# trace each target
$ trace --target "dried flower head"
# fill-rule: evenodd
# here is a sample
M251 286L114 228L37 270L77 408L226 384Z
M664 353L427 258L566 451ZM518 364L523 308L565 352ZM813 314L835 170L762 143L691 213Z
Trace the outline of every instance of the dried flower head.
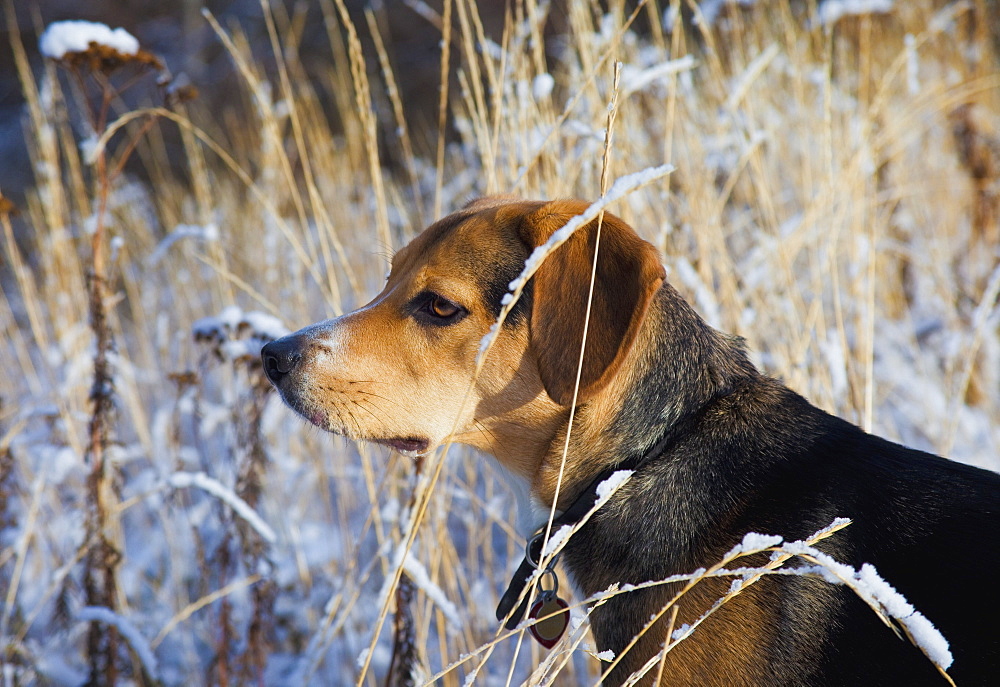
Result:
M168 70L162 70L160 77L157 80L157 84L162 90L165 104L169 107L174 107L180 104L192 101L198 97L199 93L198 89L192 83L185 73L181 73L175 76L171 75Z
M237 306L228 306L217 317L207 317L197 320L192 328L195 341L206 344L220 361L239 361L249 363L253 366L259 365L260 348L265 344L289 333L287 327L275 317L259 312L244 312Z
M129 64L143 68L163 69L163 64L155 55L141 49L137 39L122 28L112 29L102 23L83 21L63 21L49 24L39 41L39 49L43 55L72 67L86 68L91 71L109 74L121 67Z

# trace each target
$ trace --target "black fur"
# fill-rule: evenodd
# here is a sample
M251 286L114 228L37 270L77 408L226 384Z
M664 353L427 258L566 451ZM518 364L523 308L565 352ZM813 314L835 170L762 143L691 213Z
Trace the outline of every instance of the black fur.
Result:
M490 314L495 318L499 316L502 308L502 299L510 291L509 286L512 281L518 277L523 269L524 263L523 259L517 262L506 260L493 263L478 264L472 275L477 281ZM521 325L531 310L532 290L532 282L530 279L525 286L520 297L514 305L504 322L504 327L516 327Z
M707 326L668 284L654 298L646 326L655 328L657 346L639 353L643 379L622 392L621 410L608 429L620 437L627 457L640 455L664 435L674 435L665 452L648 461L566 546L565 561L572 576L589 596L615 583L638 583L713 565L750 530L801 540L841 516L854 521L819 546L839 561L856 567L869 562L948 638L955 661L949 672L958 685L1000 684L1000 476L880 439L820 410L773 379L758 374L738 344ZM682 684L889 685L947 684L932 665L909 641L898 639L850 589L813 579L770 576L759 582L756 596L738 597L685 641L702 645L698 652L687 655L680 680ZM620 596L593 611L592 625L599 647L617 653L677 591L676 586ZM749 616L762 617L769 636L739 668L720 636L739 631ZM693 618L705 611L683 599L680 608ZM637 647L639 665L660 646ZM613 673L609 682L616 685L636 667ZM669 662L665 684L672 684Z

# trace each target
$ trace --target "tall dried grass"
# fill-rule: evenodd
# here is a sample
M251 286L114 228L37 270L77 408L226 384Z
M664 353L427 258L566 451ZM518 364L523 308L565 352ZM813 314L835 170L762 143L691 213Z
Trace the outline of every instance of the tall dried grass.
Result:
M1000 451L1000 252L996 219L1000 73L985 0L947 4L913 0L885 14L844 17L831 27L818 22L812 4L725 5L719 16L684 30L668 26L682 3L598 12L590 3L567 3L564 36L543 33L548 2L516 2L501 37L487 38L473 0L445 0L440 21L458 89L441 101L436 147L423 153L405 117L384 36L375 41L378 59L366 63L359 36L379 29L375 16L354 27L339 0L320 3L335 58L321 83L309 82L295 47L300 18L266 6L274 71L252 58L246 37L206 17L237 67L247 107L215 121L195 104L156 115L181 131L188 177L174 182L156 129L138 147L152 184L121 176L108 193L107 321L115 343L110 362L116 401L107 454L121 483L105 528L117 553L116 610L150 643L162 683L378 684L392 662L392 602L409 597L411 654L445 685L461 684L475 668L498 683L592 684L601 668L580 646L533 673L544 653L516 632L497 642L493 609L523 542L512 528L512 500L488 459L452 448L441 472L421 470L397 455L307 430L262 387L252 348L254 317L238 317L209 345L192 337L194 322L233 306L276 316L292 328L352 309L379 290L389 252L440 214L484 193L513 192L529 197L599 196L615 61L622 64L609 178L670 162L678 170L611 207L665 254L670 278L714 325L745 337L760 364L823 407L886 436L997 470ZM28 105L25 125L37 182L17 223L1 212L4 291L0 306L5 374L0 377L0 662L15 683L74 681L88 661L83 620L88 421L95 345L87 317L88 221L97 213L99 175L84 162L63 85L50 65L36 82L14 37ZM212 484L248 502L277 533L274 543L262 540ZM119 111L104 140L114 150L149 114ZM379 137L402 163L389 172ZM121 659L121 670L142 681L135 659ZM320 90L329 88L334 115L320 107ZM213 481L171 479L177 473L205 473ZM404 570L409 581L397 595L392 583ZM447 123L458 133L452 144L441 136Z

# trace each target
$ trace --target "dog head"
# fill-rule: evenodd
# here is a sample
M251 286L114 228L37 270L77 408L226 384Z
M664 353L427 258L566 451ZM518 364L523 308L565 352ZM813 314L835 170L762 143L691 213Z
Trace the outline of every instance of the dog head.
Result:
M597 220L582 228L544 261L505 321L478 377L474 373L481 340L497 319L510 282L520 274L531 251L588 206L580 201L528 202L506 198L484 198L430 226L394 256L385 287L371 302L354 312L313 325L268 344L262 351L265 372L288 405L318 427L346 436L381 443L408 454L421 454L449 440L470 444L493 454L520 474L532 474L531 457L551 442L574 397L592 273L594 281L585 355L579 376L578 403L584 404L603 393L619 373L635 341L652 296L663 282L664 271L654 248L613 215L603 215L596 272L593 263L598 237Z

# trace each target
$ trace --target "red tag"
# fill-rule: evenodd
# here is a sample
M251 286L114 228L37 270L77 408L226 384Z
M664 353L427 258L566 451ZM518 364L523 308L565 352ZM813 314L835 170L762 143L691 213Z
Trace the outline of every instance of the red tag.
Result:
M547 599L539 599L531 608L528 617L532 620L543 619L531 625L529 629L532 636L547 649L551 649L559 640L568 626L570 619L567 602L558 597L554 596Z

